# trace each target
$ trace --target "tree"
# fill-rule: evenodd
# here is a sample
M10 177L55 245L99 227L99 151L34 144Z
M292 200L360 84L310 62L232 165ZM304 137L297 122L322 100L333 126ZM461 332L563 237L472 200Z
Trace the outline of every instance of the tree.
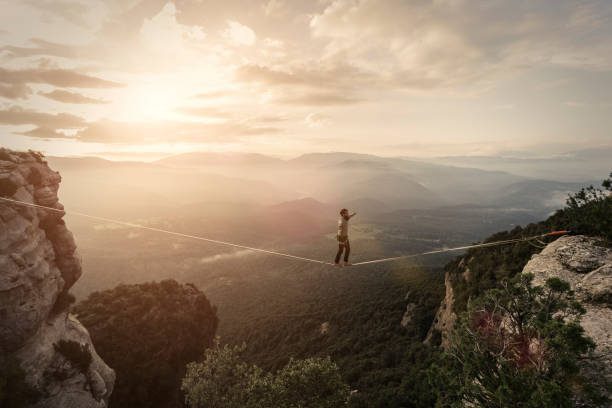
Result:
M582 382L579 362L587 357L595 344L585 336L579 320L585 311L574 299L568 283L557 278L548 279L544 287L532 286L533 274L520 274L510 280L503 281L501 288L487 291L482 298L469 305L468 311L461 316L457 329L453 332L446 360L439 363L429 372L433 387L440 387L438 406L462 406L467 403L477 407L573 407L572 399ZM604 398L592 393L587 396L597 403L606 403Z
M246 364L242 360L241 355L247 346L221 346L217 340L216 347L206 350L203 362L191 362L187 367L187 372L182 384L182 388L186 395L186 404L192 408L241 408L245 407L272 408L295 407L330 408L346 405L349 394L349 388L342 380L337 365L328 358L311 358L303 360L292 360L275 374L263 372L259 367Z
M603 237L608 240L612 240L612 173L610 173L609 178L604 180L601 185L603 189L597 188L590 186L582 189L574 194L570 194L566 202L566 212L568 217L571 221L573 229L581 233L595 234Z
M218 323L216 311L202 292L190 284L182 285L173 280L133 285L121 285L111 290L93 293L74 308L79 318L89 331L96 349L105 362L116 371L117 377L109 405L117 408L160 407L183 406L183 398L180 392L180 382L185 372L185 365L198 357L203 349L212 346Z

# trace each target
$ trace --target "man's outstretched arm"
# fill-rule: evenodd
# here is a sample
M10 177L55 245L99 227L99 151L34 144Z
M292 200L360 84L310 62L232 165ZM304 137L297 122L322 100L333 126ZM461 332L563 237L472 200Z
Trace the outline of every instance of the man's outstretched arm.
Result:
M357 214L356 212L352 214L348 217L351 218Z

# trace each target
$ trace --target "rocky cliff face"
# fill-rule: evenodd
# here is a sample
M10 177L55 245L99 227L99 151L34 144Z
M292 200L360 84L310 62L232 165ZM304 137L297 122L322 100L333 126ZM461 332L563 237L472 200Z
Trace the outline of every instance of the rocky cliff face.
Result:
M444 348L448 345L448 334L454 327L457 317L453 309L455 298L451 278L448 272L445 273L445 295L435 316L434 321L423 343L428 344L431 342L434 332L437 331L441 333L441 342ZM462 259L458 266L461 271L460 279L469 280L470 276L470 271L466 264L465 259Z
M26 374L26 381L40 392L41 397L35 407L105 407L114 384L115 374L97 355L87 331L78 321L67 313L68 291L81 275L81 265L72 234L66 227L63 218L63 207L58 201L57 194L61 178L58 173L51 170L38 154L15 152L0 148L0 197L4 197L54 208L61 211L54 211L22 206L0 201L0 353L17 357ZM62 340L71 344L79 343L91 356L91 362L85 366L80 366L74 361L75 357L57 347Z
M575 292L576 297L586 309L586 314L582 317L581 324L585 330L587 336L593 339L597 346L594 353L596 358L594 366L589 369L599 377L604 377L612 382L612 248L602 247L598 239L581 236L565 236L550 244L539 254L534 255L522 272L534 274L534 285L544 285L548 278L557 277L570 283L571 287Z
M557 277L570 283L572 289L587 311L581 322L587 335L593 339L597 346L595 352L600 364L592 369L612 381L612 248L607 248L601 245L600 240L583 236L565 236L549 244L540 253L533 256L523 269L523 273L534 273L534 285L543 285L549 277ZM440 330L442 337L442 345L446 347L449 332L453 329L456 319L453 309L454 296L450 277L448 273L445 278L446 288L446 295L439 308L426 342L431 341L434 330ZM463 272L460 279L469 280L469 269L463 260L458 267Z

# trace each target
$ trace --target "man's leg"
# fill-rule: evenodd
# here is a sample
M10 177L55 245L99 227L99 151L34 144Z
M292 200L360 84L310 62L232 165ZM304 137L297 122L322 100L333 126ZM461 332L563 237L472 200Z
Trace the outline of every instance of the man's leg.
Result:
M345 244L341 243L339 245L338 251L335 258L335 263L338 264L340 260L342 253L344 249L344 245Z
M345 247L344 260L345 263L348 263L350 251L350 244L348 238L345 243Z

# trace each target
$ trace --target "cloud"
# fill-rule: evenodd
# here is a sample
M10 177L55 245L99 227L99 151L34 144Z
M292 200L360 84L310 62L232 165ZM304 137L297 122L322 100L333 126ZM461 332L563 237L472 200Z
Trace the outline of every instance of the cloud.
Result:
M186 115L199 117L218 118L226 119L234 116L232 113L225 111L212 107L180 107L175 110L178 112Z
M302 66L287 67L283 70L255 64L246 64L236 68L235 77L237 81L255 84L259 85L268 90L272 87L278 88L277 93L282 95L270 98L270 102L289 105L304 105L323 106L348 105L362 102L366 100L355 96L355 93L364 88L376 84L381 87L388 86L383 82L379 82L375 75L358 70L353 67L342 64L331 64L318 66L314 64L309 68Z
M193 41L202 41L206 36L201 26L184 25L177 22L177 10L174 3L168 2L159 13L149 19L144 19L140 32L140 37L145 45L154 51L164 54L181 52L185 52L186 42Z
M76 58L84 55L87 49L84 47L73 46L52 42L37 38L33 38L28 41L35 46L31 47L7 46L0 47L0 51L7 52L10 57L19 58L43 55L67 58Z
M323 126L328 125L330 122L330 117L327 115L319 113L311 113L306 117L304 122L305 122L308 127L313 128L319 128Z
M9 108L0 110L0 124L5 125L33 125L47 129L51 128L60 129L81 128L85 123L84 119L78 116L66 113L51 114L28 109L18 106L10 106Z
M11 69L0 68L0 83L11 84L15 85L19 84L40 83L52 85L59 87L90 88L113 88L122 87L125 85L115 82L106 80L96 77L79 73L71 70L59 69L44 69L36 68L11 70Z
M51 114L37 111L17 106L11 106L6 109L0 110L0 125L16 126L31 125L35 127L27 131L16 131L13 133L33 137L49 139L50 138L68 138L73 137L67 134L69 130L75 130L85 126L86 123L84 119L78 116L66 113Z
M280 13L285 7L285 2L282 0L269 0L268 2L262 5L264 12L266 16L274 15Z
M236 45L242 45L251 46L255 44L256 39L256 35L254 31L249 27L238 22L229 20L231 21L227 21L228 28L223 32L223 36L231 42Z
M78 2L61 0L21 0L26 4L42 11L50 15L56 15L67 21L82 27L86 27L88 24L85 17L90 7Z
M349 89L361 85L370 84L378 79L370 73L361 71L350 65L329 63L330 64L312 64L309 68L303 65L293 66L289 66L284 69L273 68L268 66L255 64L246 64L237 68L235 74L237 80L243 82L253 82L263 84L269 86L297 86L315 88L319 88L325 90L332 88L339 89Z
M105 104L110 102L108 101L102 100L88 97L84 95L77 93L67 91L63 90L56 90L49 92L39 92L38 94L50 99L61 102L65 103L78 104Z
M550 2L516 2L488 1L486 7L474 7L470 2L451 0L409 2L401 0L375 1L332 0L321 13L314 13L310 21L310 29L314 38L325 42L325 58L343 59L345 63L365 71L374 72L404 88L421 89L448 88L480 83L486 86L492 81L505 75L538 66L561 66L603 70L612 68L612 53L610 13L602 9L604 3L594 2L577 4L569 0Z
M18 84L4 84L0 83L0 97L11 99L27 99L32 93L32 89L26 85L22 83Z
M46 139L62 139L71 138L71 136L52 128L41 127L37 127L31 130L20 132L13 132L16 134L32 137Z
M68 138L83 142L91 142L115 144L141 144L182 142L186 143L207 142L213 141L222 142L234 141L239 138L251 136L271 134L281 132L281 128L269 126L267 122L255 118L251 120L233 121L229 120L223 123L212 123L173 121L119 122L106 119L90 122L81 117L67 113L52 114L28 109L18 106L12 106L0 111L0 125L11 126L18 126L31 125L33 129L25 131L14 131L13 133L32 137L45 138Z
M207 99L212 99L224 97L231 93L231 91L209 91L211 92L207 92L199 93L193 96L194 98Z
M253 254L254 252L250 250L238 250L238 251L213 255L200 258L199 263L204 264L211 263L223 260L242 257L246 255Z
M79 141L115 144L141 144L181 142L188 143L209 142L213 141L220 142L234 141L238 138L249 136L276 133L283 130L275 127L259 126L253 126L243 123L234 122L216 123L183 122L177 121L137 122L117 122L109 120L101 120L88 124L86 128L78 131L76 137Z
M300 105L326 106L341 105L347 105L359 103L366 100L350 96L346 96L340 93L325 92L323 93L307 93L299 96L287 97L283 97L273 101L281 104Z

